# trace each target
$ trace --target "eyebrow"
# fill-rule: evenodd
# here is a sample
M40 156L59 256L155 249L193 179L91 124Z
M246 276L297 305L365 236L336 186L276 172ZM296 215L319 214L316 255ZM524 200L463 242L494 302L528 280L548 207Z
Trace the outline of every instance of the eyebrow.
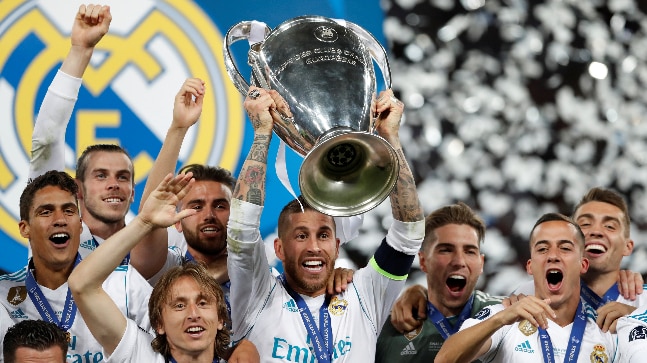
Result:
M49 203L48 203L40 205L34 207L34 211L45 210L55 210L57 206L57 204ZM60 205L60 209L65 209L70 207L74 207L76 209L78 208L76 203L71 202L67 202Z
M603 222L612 221L613 221L619 224L623 224L622 223L619 218L612 216L607 215L603 215L602 220ZM585 213L577 217L577 221L578 220L581 218L595 219L593 215L589 213Z
M575 242L571 240L565 239L561 239L557 241L557 245L569 244L574 245L575 245ZM535 247L538 245L543 244L541 245L546 245L550 244L550 241L546 240L540 240L535 243L533 247Z
M95 168L90 171L91 173L95 173L100 172L107 173L111 170L104 168ZM127 169L120 169L115 172L117 174L121 174L125 173L130 175L132 174L131 170Z

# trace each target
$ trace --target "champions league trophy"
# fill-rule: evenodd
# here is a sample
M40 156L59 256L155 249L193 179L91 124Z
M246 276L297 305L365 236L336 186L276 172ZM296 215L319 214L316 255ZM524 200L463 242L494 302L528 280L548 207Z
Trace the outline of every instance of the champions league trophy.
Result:
M390 70L385 50L371 34L356 24L317 16L302 16L285 21L273 30L261 23L253 21L240 22L229 29L225 37L224 58L227 72L241 94L246 95L250 85L241 75L232 58L230 47L234 42L245 39L250 42L248 62L252 70L250 83L255 86L275 90L287 101L293 117L281 116L281 123L275 122L273 130L288 146L304 157L299 174L299 184L302 195L311 206L322 213L333 216L351 216L364 213L377 206L389 195L397 180L399 165L395 151L387 141L373 132L371 102L376 91L376 82L373 61L378 64L387 88L391 87Z

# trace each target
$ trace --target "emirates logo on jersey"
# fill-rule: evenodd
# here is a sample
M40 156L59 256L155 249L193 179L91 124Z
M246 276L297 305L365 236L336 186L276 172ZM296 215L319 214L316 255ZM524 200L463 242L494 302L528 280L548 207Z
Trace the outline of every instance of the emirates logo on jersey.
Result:
M17 286L9 289L7 299L8 302L13 305L16 306L23 302L26 299L27 295L27 290L25 286Z

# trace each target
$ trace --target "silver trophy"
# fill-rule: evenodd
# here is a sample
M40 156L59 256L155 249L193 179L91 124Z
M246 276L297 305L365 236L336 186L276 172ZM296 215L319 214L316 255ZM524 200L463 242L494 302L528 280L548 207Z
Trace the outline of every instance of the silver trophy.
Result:
M383 76L386 87L391 87L390 70L385 50L371 34L355 24L317 16L302 16L285 21L273 30L261 23L250 21L241 22L230 28L225 37L224 58L227 72L241 94L246 95L250 85L241 75L231 56L231 45L240 40L259 40L250 46L247 59L252 71L250 82L254 86L275 90L288 102L293 117L280 116L282 122L274 124L274 132L290 147L304 157L299 174L299 184L302 195L311 206L322 213L333 216L349 216L363 213L377 206L389 195L397 180L399 165L395 151L387 141L374 133L372 127L371 101L376 90L376 79L373 61L378 65Z

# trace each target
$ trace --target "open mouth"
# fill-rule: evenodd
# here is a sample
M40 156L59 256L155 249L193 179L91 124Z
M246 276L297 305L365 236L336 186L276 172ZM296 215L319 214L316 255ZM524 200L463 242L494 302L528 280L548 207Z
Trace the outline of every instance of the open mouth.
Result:
M192 327L191 327L185 330L185 334L186 333L193 335L198 335L204 331L206 330L202 327L196 326Z
M114 204L121 203L122 201L122 199L117 197L111 197L103 199L103 201L110 204Z
M552 291L559 289L561 285L563 278L563 274L560 270L556 270L552 269L547 272L546 277L549 289Z
M467 282L465 277L464 276L456 275L452 275L447 278L446 283L446 284L450 291L454 292L458 292L462 291L465 287Z
M314 273L322 271L324 265L323 261L305 261L302 265L305 269L309 271Z
M215 233L219 232L219 229L215 227L205 227L200 230L203 233L208 234Z
M606 247L600 244L590 244L585 247L585 249L586 253L597 256L603 254L607 251Z
M49 239L52 242L57 245L65 244L70 238L69 234L65 233L56 233L52 235L51 235Z

